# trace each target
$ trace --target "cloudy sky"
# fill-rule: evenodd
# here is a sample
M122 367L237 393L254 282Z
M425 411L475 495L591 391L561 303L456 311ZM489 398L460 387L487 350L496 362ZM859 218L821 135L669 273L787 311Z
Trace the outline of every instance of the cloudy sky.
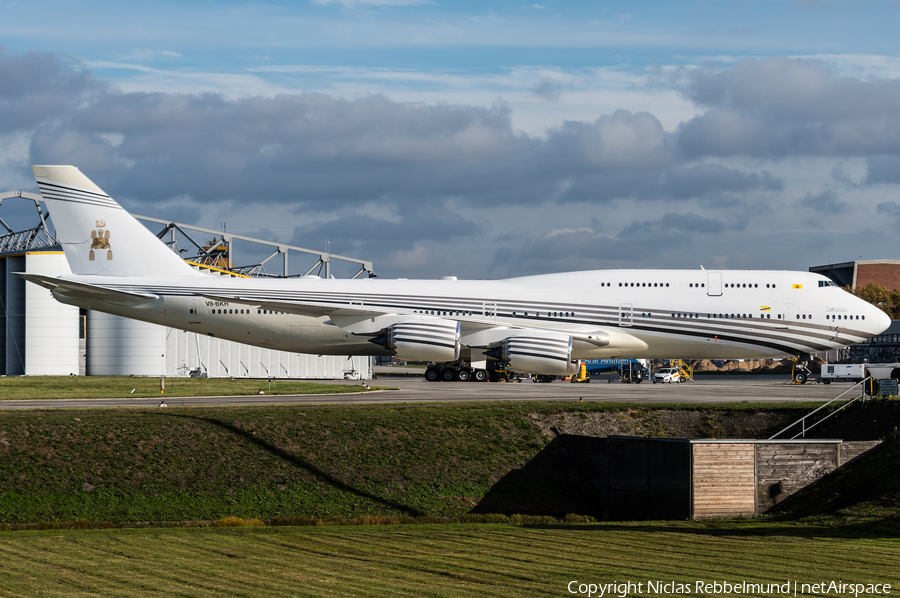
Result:
M663 267L804 270L813 265L857 259L899 258L896 240L900 224L900 3L871 1L539 2L387 0L109 2L46 0L38 3L0 0L0 190L36 190L29 164L74 164L134 213L240 233L371 260L380 276L494 278L578 269Z

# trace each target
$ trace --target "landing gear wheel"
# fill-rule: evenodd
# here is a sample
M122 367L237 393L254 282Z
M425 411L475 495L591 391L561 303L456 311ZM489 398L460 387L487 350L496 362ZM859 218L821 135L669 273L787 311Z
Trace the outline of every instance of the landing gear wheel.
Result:
M430 382L440 381L441 377L440 376L440 369L433 367L428 367L425 372L425 379Z
M794 376L794 382L798 384L803 384L808 380L807 376L805 372L796 372Z
M457 375L457 379L462 382L466 382L472 379L472 371L467 368L463 368L458 371Z
M485 382L488 378L488 374L486 370L480 369L475 369L472 377L475 382Z
M457 373L455 369L451 368L445 368L441 376L443 381L448 381L446 382L455 381Z

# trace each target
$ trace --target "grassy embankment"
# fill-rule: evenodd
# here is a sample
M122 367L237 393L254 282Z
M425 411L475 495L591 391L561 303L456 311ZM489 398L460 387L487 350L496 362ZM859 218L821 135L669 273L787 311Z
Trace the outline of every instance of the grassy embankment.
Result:
M300 381L278 380L272 381L242 378L231 379L215 378L165 378L165 392L160 394L160 379L155 377L49 376L24 377L0 377L0 400L72 399L174 397L224 396L255 395L261 390L269 394L283 395L294 394L337 394L367 391L362 383L323 383Z
M570 524L554 522L532 525L340 525L351 522L333 516L312 527L282 527L114 529L0 532L0 595L237 596L566 596L569 581L589 583L675 581L694 585L697 580L762 583L838 581L900 585L900 479L895 473L900 462L900 441L891 433L884 447L831 476L776 517L716 521ZM565 411L587 419L599 411L655 429L653 406L498 404L257 409L182 409L143 411L0 412L0 485L3 489L3 521L82 517L127 521L198 519L227 516L383 514L379 519L363 516L354 523L394 521L420 512L461 516L490 497L497 476L520 472L509 490L525 496L536 511L555 500L568 507L572 472L538 429L535 418ZM897 421L897 405L881 403L861 409L862 420ZM712 415L739 411L746 406L730 406ZM674 595L643 590L628 595ZM535 516L508 521L541 521ZM226 520L219 524L261 522Z
M602 502L591 480L583 478L560 441L543 432L538 421L563 413L581 420L603 415L629 433L660 435L702 435L719 430L713 419L755 410L753 405L728 405L711 412L709 407L642 406L600 403L571 404L493 403L470 404L168 409L0 411L0 523L13 524L82 520L119 523L205 521L231 516L271 520L278 518L462 516L468 514L522 514L561 517L571 513L602 519ZM695 412L696 430L672 430L663 425L654 413ZM804 410L795 405L756 407L791 419ZM895 410L877 416L882 422L897 419Z

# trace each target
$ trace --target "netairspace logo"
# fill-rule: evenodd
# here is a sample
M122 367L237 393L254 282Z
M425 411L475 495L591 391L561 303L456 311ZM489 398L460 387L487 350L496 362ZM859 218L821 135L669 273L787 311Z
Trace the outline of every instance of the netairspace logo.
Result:
M826 581L815 583L801 583L796 581L781 583L765 583L713 581L698 581L687 583L672 581L655 581L637 582L585 583L575 580L568 583L567 588L569 594L598 598L611 597L625 598L636 594L681 595L691 594L704 595L737 595L746 594L780 596L801 596L810 594L854 597L891 595L892 584L854 583L847 583L840 581Z

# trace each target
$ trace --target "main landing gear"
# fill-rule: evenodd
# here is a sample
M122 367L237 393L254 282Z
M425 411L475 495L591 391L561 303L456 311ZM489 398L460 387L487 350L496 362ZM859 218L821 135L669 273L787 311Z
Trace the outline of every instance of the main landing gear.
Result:
M469 381L484 382L489 379L489 373L483 369L474 369L468 366L456 367L449 365L445 366L436 364L428 367L425 372L425 379L430 382L445 381L458 381L465 382Z
M803 384L809 381L812 374L807 364L809 363L808 360L802 359L795 362L792 372L792 377L794 384Z

